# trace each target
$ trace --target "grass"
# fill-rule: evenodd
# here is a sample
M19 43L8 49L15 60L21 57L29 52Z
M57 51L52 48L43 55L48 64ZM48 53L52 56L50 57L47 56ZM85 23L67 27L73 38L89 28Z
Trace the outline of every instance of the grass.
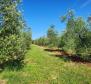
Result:
M26 55L26 57L24 61L25 61L26 65L21 70L17 71L6 70L0 73L0 81L4 81L6 83L0 83L1 84L91 84L91 67L88 67L84 65L80 64L76 64L72 62L65 62L63 59L52 56L52 54L43 50L44 49L40 47L35 45L32 45L31 48Z

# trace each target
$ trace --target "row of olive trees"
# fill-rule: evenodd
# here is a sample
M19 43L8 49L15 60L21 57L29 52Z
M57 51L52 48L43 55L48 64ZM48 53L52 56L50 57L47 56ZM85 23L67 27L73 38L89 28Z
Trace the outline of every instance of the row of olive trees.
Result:
M64 22L65 20L66 24L66 29L62 36L61 35L61 40L60 45L62 42L61 48L62 46L64 50L72 54L74 54L81 57L85 59L91 60L91 17L89 17L87 21L85 21L81 18L83 17L75 17L74 13L72 12L74 11L68 11L68 13L64 16L62 18L62 22Z
M0 66L5 66L3 65L9 64L9 65L14 67L18 65L21 65L23 62L24 56L27 49L30 44L29 42L31 41L31 37L30 32L28 32L24 31L24 26L25 28L24 24L25 25L18 7L19 7L21 1L19 0L0 0Z
M35 44L41 46L48 46L48 38L47 38L43 36L44 37L41 37L37 39L33 40L33 44Z
M56 26L52 25L48 28L47 35L46 37L44 36L34 40L33 43L38 45L41 46L47 46L52 48L53 47L57 47L58 43L58 33L55 29L55 27Z
M65 22L66 26L66 27L65 31L61 34L61 37L55 29L55 28L52 24L52 27L51 25L47 32L46 38L43 37L36 40L35 39L35 44L45 46L46 43L46 46L53 47L57 47L61 49L62 49L70 54L82 57L84 59L91 60L91 17L89 17L87 21L83 20L82 17L75 17L74 12L71 10L69 10L66 15L62 16L61 18L61 22ZM47 40L44 40L45 39Z

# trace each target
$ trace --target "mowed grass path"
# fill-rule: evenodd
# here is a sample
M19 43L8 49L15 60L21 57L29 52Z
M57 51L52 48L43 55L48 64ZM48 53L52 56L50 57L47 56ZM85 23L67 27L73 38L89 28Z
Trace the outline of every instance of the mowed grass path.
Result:
M54 56L52 56L52 54L43 50L43 48L35 45L32 45L31 48L26 55L25 60L26 65L21 70L17 71L6 70L0 73L0 81L2 82L2 81L6 84L91 84L91 67L88 67L84 65L80 64L76 64L72 62L66 62L62 59ZM0 84L4 84L3 83L0 83Z

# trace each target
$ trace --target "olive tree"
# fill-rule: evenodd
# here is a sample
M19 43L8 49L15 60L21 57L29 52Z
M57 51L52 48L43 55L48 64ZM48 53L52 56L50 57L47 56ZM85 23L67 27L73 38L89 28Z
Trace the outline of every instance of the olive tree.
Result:
M20 3L20 0L0 0L0 64L3 64L7 62L7 63L11 62L10 64L14 66L14 65L18 65L22 63L24 58L25 50L23 40L23 38L21 34L22 31L21 31L24 27L24 25L22 17L18 7Z
M52 47L56 47L58 43L58 33L55 29L55 26L53 25L51 25L48 30L47 33L47 37L49 41L49 46Z
M66 28L65 32L62 36L62 40L64 43L64 47L63 45L64 50L65 50L71 53L72 54L78 55L79 56L83 58L84 59L91 59L89 58L91 55L91 49L90 44L91 46L91 39L90 41L91 36L91 32L88 27L86 21L85 21L80 17L76 18L73 13L74 12L70 10L66 15L62 17L62 22L65 21L66 21Z

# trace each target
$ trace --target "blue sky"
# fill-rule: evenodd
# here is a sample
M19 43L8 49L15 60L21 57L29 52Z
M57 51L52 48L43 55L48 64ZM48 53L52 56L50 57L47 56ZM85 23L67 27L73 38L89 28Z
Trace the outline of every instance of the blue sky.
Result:
M78 16L82 16L85 20L91 13L91 0L23 0L23 8L24 12L23 15L26 22L28 26L32 28L32 35L33 39L39 38L41 36L46 35L47 30L50 25L53 24L54 24L56 29L60 32L62 32L65 28L65 24L60 22L60 16L64 15L67 11L69 9L74 9L75 11L75 15Z

